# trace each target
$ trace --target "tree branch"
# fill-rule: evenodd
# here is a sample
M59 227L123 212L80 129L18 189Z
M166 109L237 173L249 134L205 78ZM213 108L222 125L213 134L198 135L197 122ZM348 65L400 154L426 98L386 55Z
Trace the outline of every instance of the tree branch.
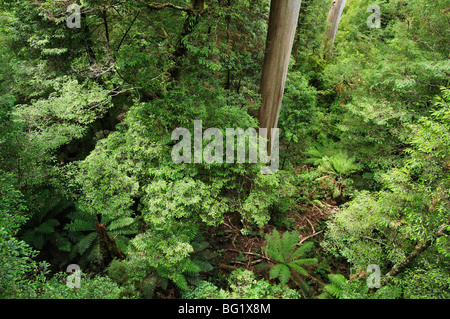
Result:
M404 261L394 265L389 272L385 275L384 280L385 282L399 273L406 267L417 257L424 251L429 248L433 241L439 237L444 236L446 236L445 232L445 228L448 226L444 224L440 226L438 230L435 233L432 239L427 241L423 244L421 243L416 246L414 250Z
M134 24L139 15L141 11L139 11L133 20L131 24L126 31L121 40L118 46L116 51L118 52L120 49L122 44L130 30Z
M301 239L297 245L299 246L303 244L305 241L322 233L323 233L323 230L316 232L312 234Z

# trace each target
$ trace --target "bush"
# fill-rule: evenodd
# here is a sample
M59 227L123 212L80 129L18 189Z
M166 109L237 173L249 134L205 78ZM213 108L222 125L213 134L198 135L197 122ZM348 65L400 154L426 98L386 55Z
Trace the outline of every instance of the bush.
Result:
M207 281L203 281L196 287L191 288L190 290L183 294L183 298L190 299L300 299L301 297L300 293L294 289L290 289L287 285L279 284L273 285L264 279L257 279L255 274L252 271L243 269L239 269L232 272L229 276L227 280L228 285L227 289L222 289Z

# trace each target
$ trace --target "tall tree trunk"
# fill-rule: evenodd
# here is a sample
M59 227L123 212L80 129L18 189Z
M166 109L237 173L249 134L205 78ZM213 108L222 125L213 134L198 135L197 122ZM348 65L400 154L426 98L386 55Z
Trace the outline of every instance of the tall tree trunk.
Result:
M273 143L272 136L272 129L277 128L285 86L286 79L294 40L298 21L301 4L301 0L272 0L271 3L265 56L260 91L262 99L262 105L258 115L260 123L260 127L268 129L268 137L269 142L268 147L269 155Z
M329 25L327 31L326 38L324 42L324 47L326 51L330 54L333 48L339 25L345 5L347 0L333 0L329 12L328 17L328 21Z

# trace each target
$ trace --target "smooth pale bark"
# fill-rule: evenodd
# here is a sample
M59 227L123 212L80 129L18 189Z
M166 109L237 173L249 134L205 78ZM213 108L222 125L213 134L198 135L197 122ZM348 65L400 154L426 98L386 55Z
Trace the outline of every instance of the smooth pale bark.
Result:
M260 123L260 127L268 129L267 137L269 141L268 148L269 155L273 144L272 135L272 129L277 128L278 122L285 86L286 79L296 30L298 21L301 4L301 0L272 0L271 3L265 56L260 91L262 99L262 105L258 115Z
M325 49L326 49L330 52L333 48L338 29L339 25L345 5L347 0L333 0L329 11L328 18L329 28L328 26L326 37L324 44Z

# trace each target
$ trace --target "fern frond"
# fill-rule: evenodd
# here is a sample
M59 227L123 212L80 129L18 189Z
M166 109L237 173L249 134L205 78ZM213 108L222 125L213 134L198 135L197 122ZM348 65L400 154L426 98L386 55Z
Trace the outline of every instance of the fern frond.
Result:
M301 275L306 276L308 275L307 271L302 267L297 264L298 263L292 262L287 265L296 272Z
M60 251L70 252L71 250L71 246L72 246L69 240L66 239L66 238L59 235L56 236L56 241L55 243L57 247Z
M283 254L281 253L282 249L281 238L279 233L275 228L272 234L273 235L266 234L265 238L268 245L264 248L265 251L269 257L277 261L284 263L285 261Z
M276 265L275 265L271 268L269 273L270 279L273 279L277 278L281 270L282 264L278 264Z
M191 260L189 259L187 259L185 264L183 268L184 268L183 271L184 272L190 275L198 274L201 271L200 266L199 266Z
M305 242L299 247L297 249L293 254L292 257L293 260L298 259L306 255L310 250L314 249L315 246L313 242Z
M82 254L91 246L97 237L97 233L93 232L85 236L76 246L79 253Z
M91 221L88 221L80 219L75 219L77 220L73 220L67 227L70 231L75 232L90 231L94 231L95 229L95 223Z
M39 233L46 234L50 234L55 232L54 227L50 224L46 222L45 222L41 224L36 228L36 231Z
M185 277L182 273L176 273L170 278L175 285L181 290L187 290L189 287L187 281Z
M123 217L125 218L120 218L111 222L108 227L107 226L108 231L112 231L127 227L134 223L134 219L130 217Z
M137 230L135 228L129 227L124 227L126 228L122 228L112 231L108 231L109 234L113 237L121 235L125 236L128 235L135 235L137 234Z
M87 221L92 221L90 222L94 223L98 220L97 219L95 215L88 212L78 203L75 204L75 209L69 213L68 214L67 216L71 219L74 220L79 219Z
M44 236L41 234L37 234L33 239L33 247L38 248L36 249L41 250L43 248L45 241Z
M127 253L128 249L128 245L130 240L129 238L125 236L120 235L116 237L115 241L118 248L122 250L123 253Z
M343 275L339 274L329 274L328 277L333 284L337 285L341 288L343 288L346 286L347 282L347 280Z
M343 297L344 296L344 292L347 284L347 280L346 279L343 275L339 274L329 274L328 277L330 280L332 282L324 287L325 291L329 293L332 296L339 299Z
M214 268L210 263L204 260L200 260L194 259L192 261L200 268L200 272L208 272L213 270Z
M33 243L35 238L36 232L35 228L30 230L27 230L22 236L22 238L24 241L32 246L36 246Z
M206 241L197 242L199 241L193 241L192 244L191 244L194 250L194 252L199 252L205 250L210 244Z
M289 280L291 276L291 272L288 266L287 266L283 264L278 264L274 266L273 266L270 271L269 273L270 279L272 279L279 278L280 282L284 284L286 284Z
M96 244L98 245L93 245L91 250L89 254L87 256L87 260L90 261L97 263L101 263L103 260L103 256L100 249L100 245Z
M294 252L296 248L296 246L299 240L299 234L296 230L292 232L285 232L281 241L281 252L279 253L283 254L284 260L287 261L291 260L291 257Z
M329 294L335 298L339 298L338 299L342 296L342 291L338 286L331 284L330 285L326 285L324 288Z
M285 284L289 281L291 276L291 272L288 266L281 264L282 266L279 273L278 278L279 278L281 283L284 284Z
M318 263L318 259L316 258L306 258L302 259L297 259L293 261L294 264L299 265L306 266L313 265Z
M135 249L140 252L145 252L147 249L147 242L146 238L149 236L145 234L140 234L131 240L131 246Z
M153 298L155 287L156 289L157 283L157 278L153 276L149 276L142 281L141 287L142 293L144 298L149 299Z

